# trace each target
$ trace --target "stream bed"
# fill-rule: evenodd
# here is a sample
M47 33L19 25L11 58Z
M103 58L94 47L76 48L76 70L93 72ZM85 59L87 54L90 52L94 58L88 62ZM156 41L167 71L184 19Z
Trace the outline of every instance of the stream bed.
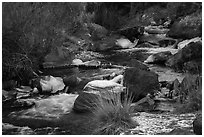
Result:
M38 104L29 109L17 111L11 111L7 112L3 111L3 117L2 134L25 135L35 134L36 135L42 134L47 135L59 135L63 134L70 135L77 135L92 134L93 130L97 123L95 123L91 115L87 114L75 114L72 110L73 103L77 95L59 94L61 95L56 95L43 99L44 98L31 100ZM145 112L136 112L132 114L132 118L139 123L139 126L126 132L120 134L133 135L154 135L159 134L164 135L168 134L177 135L190 135L194 134L193 132L192 123L195 118L195 113L179 114L171 113L171 110L175 108L174 103L170 106L168 102L164 102L162 106L165 111ZM115 54L109 55L109 57L101 60L108 62L114 63L118 65L128 64L129 58L134 58L143 61L151 53L145 52L149 49L143 50L132 50L123 52L123 54ZM178 73L169 68L161 66L155 65L147 65L151 71L157 72L159 81L172 81L177 78L181 82L184 77L183 73ZM120 73L121 69L92 69L94 70L73 71L77 72L79 77L87 77L92 78L103 74Z

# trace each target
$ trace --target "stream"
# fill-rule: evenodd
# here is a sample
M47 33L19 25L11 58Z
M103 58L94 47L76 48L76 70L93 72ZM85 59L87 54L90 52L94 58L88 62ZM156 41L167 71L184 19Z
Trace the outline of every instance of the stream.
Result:
M35 106L29 109L17 110L7 110L3 111L3 123L2 127L3 131L2 134L27 135L41 135L78 135L91 134L97 124L89 113L85 114L78 114L72 111L72 107L74 102L78 95L76 94L68 94L62 93L62 94L50 96L45 98L38 97L36 98L24 99L27 101L35 102ZM174 135L190 135L194 134L193 132L192 123L195 118L195 113L179 114L171 113L175 106L175 103L170 102L166 101L161 103L158 111L152 112L136 112L132 114L132 118L140 124L135 128L131 129L121 134L130 135L154 135L158 134L163 135L169 134ZM110 63L121 66L128 66L130 59L135 59L139 60L143 62L150 54L162 51L168 51L168 48L157 49L147 48L143 49L134 48L132 49L122 50L111 53L102 54L96 59L103 62ZM159 77L159 81L172 81L177 78L181 82L184 77L184 74L175 72L171 69L167 67L152 64L148 64L149 69L157 73ZM105 74L120 73L121 69L115 68L104 68L85 70L81 70L76 68L70 71L66 70L66 72L73 73L77 73L77 76L83 78L87 77L92 78ZM171 51L175 53L174 49Z

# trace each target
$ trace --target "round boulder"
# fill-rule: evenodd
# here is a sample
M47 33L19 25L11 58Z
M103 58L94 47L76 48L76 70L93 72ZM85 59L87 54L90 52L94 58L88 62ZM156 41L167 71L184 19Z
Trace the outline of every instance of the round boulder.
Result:
M148 93L153 94L155 90L159 89L159 85L158 76L156 73L149 71L143 70L136 68L129 68L125 70L124 78L124 82L125 86L126 87L128 92L127 94L133 97L133 102L136 102L141 99L145 97Z
M172 55L170 51L166 51L164 52L160 52L149 56L144 62L147 63L161 63L159 64L164 63L166 62L164 61L167 61L171 55Z
M110 80L95 80L88 83L87 84L84 88L84 91L80 93L76 100L75 101L73 109L75 112L79 112L81 113L86 112L90 112L94 111L100 102L101 101L109 101L113 99L114 99L115 95L120 95L121 92L123 92L124 88L122 85L115 82L114 83L115 79L112 80L114 81Z

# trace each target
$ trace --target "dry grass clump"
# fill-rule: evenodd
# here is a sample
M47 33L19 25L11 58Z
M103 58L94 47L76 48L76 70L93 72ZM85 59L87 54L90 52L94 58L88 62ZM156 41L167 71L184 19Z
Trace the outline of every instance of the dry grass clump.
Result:
M121 95L120 93L110 94L108 91L107 93L111 99L108 100L100 98L99 97L99 102L97 105L97 109L93 112L96 120L99 124L97 128L94 132L94 134L105 135L117 135L125 131L130 128L133 128L139 124L131 118L131 102L132 102L131 98L125 98L124 101L121 101Z

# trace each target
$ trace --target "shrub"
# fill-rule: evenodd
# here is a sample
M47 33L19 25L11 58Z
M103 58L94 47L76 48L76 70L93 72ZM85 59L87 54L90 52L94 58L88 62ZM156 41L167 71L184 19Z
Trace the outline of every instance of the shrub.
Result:
M86 3L58 3L24 2L26 3L20 2L14 3L10 2L8 3L4 2L2 5L2 37L3 41L2 43L3 57L3 61L2 65L3 67L3 80L7 79L11 79L14 77L18 77L18 79L23 79L28 76L24 73L30 73L38 69L39 64L43 62L44 57L49 53L51 49L62 45L65 39L63 36L64 32L70 35L74 35L78 33L84 29L84 22L86 21L85 10Z
M138 125L138 123L131 118L131 98L125 98L124 101L121 101L121 95L119 94L111 94L107 92L108 96L112 99L108 100L109 101L99 98L99 102L97 105L97 109L93 112L96 120L99 124L97 128L94 132L94 134L105 135L116 135L121 133L130 128L132 128Z

